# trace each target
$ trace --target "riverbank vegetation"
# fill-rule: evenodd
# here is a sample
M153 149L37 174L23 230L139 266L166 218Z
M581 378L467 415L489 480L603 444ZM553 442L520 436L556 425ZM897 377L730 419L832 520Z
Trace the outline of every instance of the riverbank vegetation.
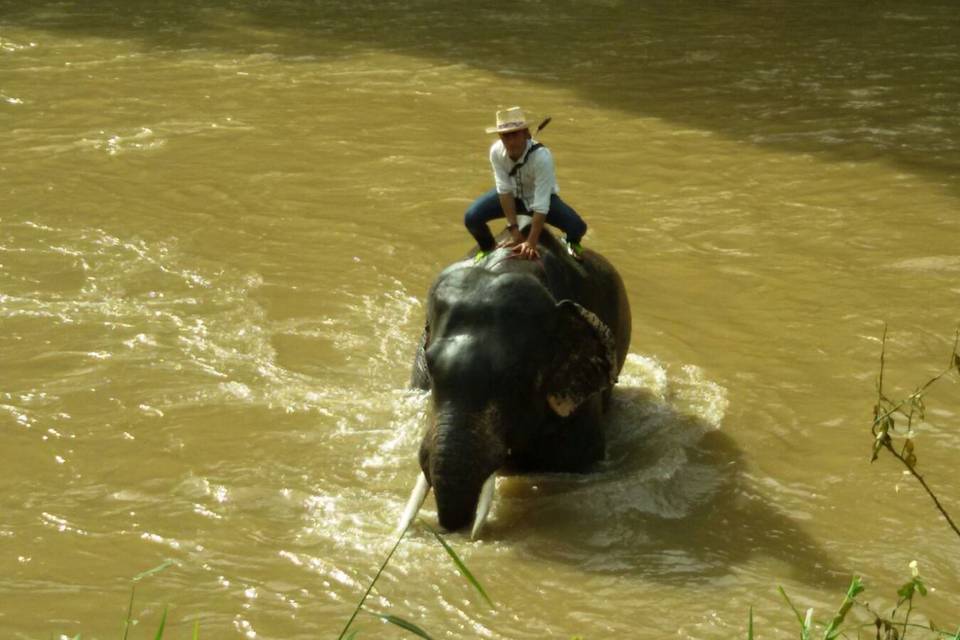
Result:
M836 614L827 623L815 622L813 609L808 609L802 615L782 587L778 589L797 620L801 640L820 638L827 640L844 637L863 637L863 633L872 633L875 640L902 640L908 637L912 638L960 640L960 621L955 621L952 627L940 627L931 620L922 626L911 621L917 594L924 598L928 593L928 588L920 575L918 563L910 562L911 578L897 590L896 604L889 614L879 612L858 597L867 589L858 575L854 577ZM935 375L916 387L913 392L901 399L891 399L884 389L887 331L885 326L881 342L880 369L877 381L877 400L874 406L871 430L873 438L871 462L875 462L885 450L905 467L905 474L911 476L920 484L960 543L960 529L934 490L918 470L918 453L914 441L927 415L926 398L936 384L951 376L960 377L960 329L956 334L947 365ZM847 623L848 613L855 607L866 612L869 622ZM751 609L748 624L748 639L753 640L757 638Z

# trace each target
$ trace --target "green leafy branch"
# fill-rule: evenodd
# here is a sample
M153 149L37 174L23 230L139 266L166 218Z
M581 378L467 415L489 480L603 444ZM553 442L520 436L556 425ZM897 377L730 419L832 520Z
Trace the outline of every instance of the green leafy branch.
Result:
M948 366L939 373L928 380L905 398L898 401L891 400L883 391L887 329L885 325L883 334L880 361L880 371L877 384L878 398L873 411L874 417L871 430L874 437L871 462L876 461L881 450L885 449L903 464L912 476L919 482L956 535L960 538L960 529L943 506L937 496L917 470L917 457L913 438L914 434L913 428L915 420L924 421L926 416L925 394L934 384L955 371L960 377L960 353L957 348L960 343L960 330L957 331ZM903 441L899 449L894 444L894 437L901 437ZM898 428L897 420L901 422Z
M932 386L945 377L955 374L960 375L960 329L956 334L948 365L944 369L921 385L905 398L895 401L886 395L883 388L884 381L887 331L885 326L883 334L877 390L878 394L873 413L874 417L872 427L873 441L871 462L876 461L881 451L885 449L905 466L909 473L921 484L953 531L960 537L960 530L929 485L917 470L917 457L914 442L914 425L926 419L925 396ZM854 576L841 605L828 624L820 624L814 620L812 607L802 614L781 586L777 588L799 623L801 640L813 640L817 629L823 628L822 640L834 640L854 631L843 627L849 612L856 606L868 612L874 620L870 624L854 626L858 639L863 628L874 627L876 640L904 640L910 631L931 631L938 640L960 640L960 628L952 632L940 629L931 621L927 626L910 622L916 595L926 596L928 591L915 562L910 563L912 578L897 590L898 601L889 616L879 614L857 597L866 590L859 576ZM749 613L747 634L748 640L754 640L755 634L752 607ZM902 619L897 618L905 608Z
M856 598L866 589L859 576L854 576L841 605L828 624L819 624L814 620L812 607L802 615L782 587L777 587L780 593L795 615L800 626L800 640L813 640L817 627L823 627L822 640L835 640L846 635L851 629L843 627L849 612L855 606L862 608L873 617L873 622L854 626L860 638L859 631L865 628L874 627L876 632L875 640L905 640L910 630L920 630L932 632L936 638L943 640L960 640L960 629L951 632L940 629L932 622L927 625L920 625L910 622L910 616L913 611L914 599L916 595L927 596L927 588L919 574L916 563L911 561L912 578L897 590L898 602L888 617L874 611L868 603L862 602ZM748 640L755 640L752 608L751 608L748 623ZM898 620L898 615L905 605L906 610L902 620Z

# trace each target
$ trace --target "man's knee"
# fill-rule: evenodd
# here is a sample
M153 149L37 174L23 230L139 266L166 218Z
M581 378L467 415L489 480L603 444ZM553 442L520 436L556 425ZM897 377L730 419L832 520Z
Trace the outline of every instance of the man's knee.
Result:
M566 233L568 237L578 241L586 233L588 226L581 216L573 209L561 201L558 210L562 211L562 215L557 217L559 218L557 226Z
M575 225L576 229L576 233L577 237L582 237L586 234L588 227L586 223L581 217L577 216Z
M485 222L482 215L482 209L479 205L479 201L474 201L467 209L464 214L464 224L468 229L475 228L484 224Z
M499 206L499 201L491 198L489 193L481 196L474 201L467 209L464 215L464 223L467 228L472 228L484 225L490 218L495 217L496 213L493 209Z

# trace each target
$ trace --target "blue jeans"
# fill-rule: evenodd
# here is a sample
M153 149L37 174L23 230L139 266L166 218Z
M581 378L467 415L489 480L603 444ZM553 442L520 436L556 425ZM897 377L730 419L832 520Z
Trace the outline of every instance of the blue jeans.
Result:
M467 210L464 217L465 226L474 238L481 250L488 251L496 247L496 242L487 224L491 220L505 217L500 203L499 196L494 188L476 199ZM550 205L545 222L563 231L569 242L578 244L587 230L587 225L575 210L560 199L558 195L552 194L550 198ZM521 199L514 199L517 213L529 213Z

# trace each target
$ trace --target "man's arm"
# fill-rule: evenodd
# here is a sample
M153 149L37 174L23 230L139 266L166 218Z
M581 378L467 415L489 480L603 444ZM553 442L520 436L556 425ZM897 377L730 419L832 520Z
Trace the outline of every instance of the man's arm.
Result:
M536 259L540 257L537 247L539 236L543 228L546 217L546 213L534 212L531 227L526 240L519 245L517 249L522 257L528 259Z
M519 231L517 224L516 210L513 189L513 181L503 160L506 154L501 141L497 141L490 148L489 158L493 172L495 184L502 210L510 228L512 239L511 244L517 244L522 242L523 238Z
M532 225L525 242L520 245L519 250L522 257L530 259L540 258L537 248L539 236L543 228L550 205L550 198L556 182L554 165L551 152L546 148L541 148L528 165L534 172L534 199L531 207L534 212Z
M499 196L500 204L508 223L511 233L513 244L521 243L523 239L518 227L515 203L514 197L512 193L500 193Z

